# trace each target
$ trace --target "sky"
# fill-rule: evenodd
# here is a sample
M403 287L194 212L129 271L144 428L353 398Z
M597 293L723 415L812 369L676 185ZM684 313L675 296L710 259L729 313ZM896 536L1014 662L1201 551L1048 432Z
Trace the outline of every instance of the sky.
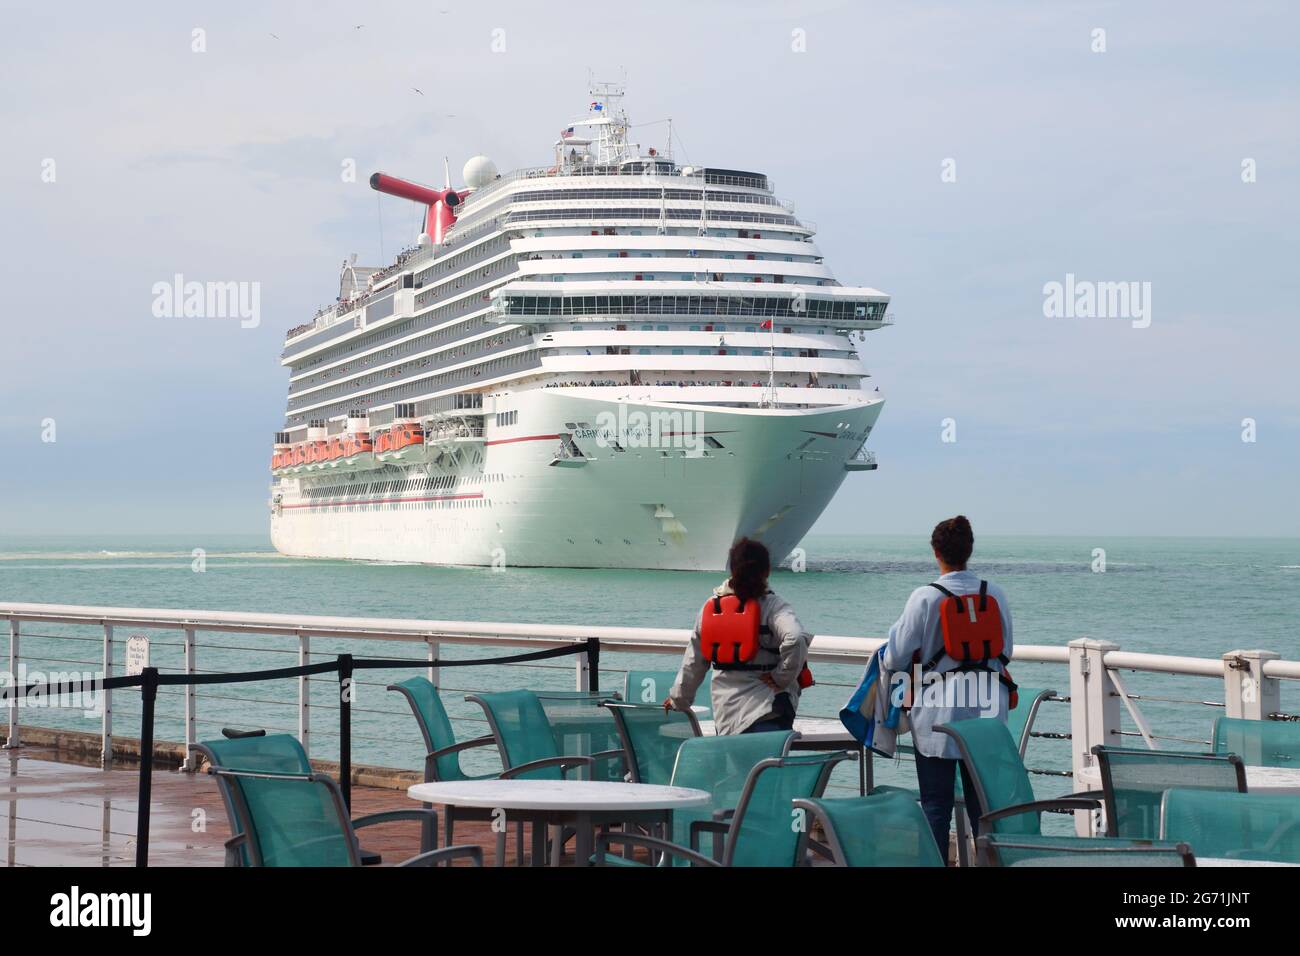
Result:
M1300 314L1300 59L1300 8L1288 3L714 2L596 5L438 3L6 4L0 40L0 269L0 535L266 532L270 439L282 420L288 372L278 364L284 333L333 300L343 259L378 265L416 238L418 207L367 188L373 170L439 183L444 155L454 169L481 152L503 169L546 164L557 132L586 109L588 74L628 80L627 108L634 125L672 118L679 161L764 171L800 216L817 223L817 241L839 280L889 292L896 325L868 335L861 354L888 401L871 440L880 470L850 476L815 531L924 533L940 518L963 511L983 534L1300 536ZM260 321L155 316L155 285L174 277L259 284ZM1147 314L1049 316L1045 286L1074 282L1137 283ZM636 130L643 145L665 146L663 124Z

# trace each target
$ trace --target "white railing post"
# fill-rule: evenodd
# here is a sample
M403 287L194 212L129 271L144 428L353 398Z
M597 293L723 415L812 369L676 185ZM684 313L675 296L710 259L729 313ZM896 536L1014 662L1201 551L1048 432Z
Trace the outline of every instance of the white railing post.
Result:
M440 643L431 639L426 641L427 657L430 665L427 671L427 678L437 691L440 687L440 668L438 665L440 658Z
M298 702L298 738L306 754L310 757L310 678L306 675L302 675L297 678ZM303 667L310 665L310 636L300 631L298 635L298 666Z
M583 692L589 692L591 687L590 678L591 677L589 663L589 659L586 653L576 654L576 690Z
M184 733L186 749L182 769L191 772L197 770L197 753L191 748L197 741L196 727L197 717L197 684L186 684L184 691ZM187 627L183 630L184 662L184 669L187 676L194 676L196 672L196 643L195 628Z
M101 768L110 769L112 762L113 741L112 690L104 689L101 694L102 709L101 722ZM102 676L106 680L112 677L114 660L113 643L114 626L109 624L103 624L104 636L102 654Z
M1105 654L1120 648L1112 642L1089 639L1069 641L1069 664L1072 766L1076 790L1080 790L1082 772L1093 765L1092 746L1112 744L1119 727L1120 714L1118 697L1104 663ZM1096 814L1078 811L1075 815L1076 831L1081 835L1091 835L1097 824Z
M9 648L9 665L10 679L15 689L19 684L19 666L20 656L19 633L19 623L17 618L10 618ZM5 747L14 748L19 746L20 740L18 714L19 706L19 698L15 692L10 698L8 705L8 735Z
M1278 679L1266 677L1263 672L1265 661L1280 659L1279 653L1265 650L1234 650L1223 655L1225 692L1226 717L1260 720L1281 709L1280 683Z

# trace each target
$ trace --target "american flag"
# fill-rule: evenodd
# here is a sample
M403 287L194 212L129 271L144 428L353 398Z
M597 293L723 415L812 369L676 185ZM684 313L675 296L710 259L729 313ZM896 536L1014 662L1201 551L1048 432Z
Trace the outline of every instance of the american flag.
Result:
M571 138L574 134L574 127L570 127L561 131L560 136L563 139Z

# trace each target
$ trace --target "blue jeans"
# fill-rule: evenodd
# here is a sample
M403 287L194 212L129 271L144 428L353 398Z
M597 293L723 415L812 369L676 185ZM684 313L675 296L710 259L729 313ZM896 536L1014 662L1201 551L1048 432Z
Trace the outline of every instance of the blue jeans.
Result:
M788 731L792 729L795 716L795 711L789 693L779 693L774 700L774 713L770 716L757 721L744 729L741 733L757 733L783 731Z
M950 828L954 808L956 774L960 766L964 800L973 836L978 836L978 824L981 813L975 788L961 760L926 756L917 752L915 759L921 807L934 835L935 841L946 863L948 856Z

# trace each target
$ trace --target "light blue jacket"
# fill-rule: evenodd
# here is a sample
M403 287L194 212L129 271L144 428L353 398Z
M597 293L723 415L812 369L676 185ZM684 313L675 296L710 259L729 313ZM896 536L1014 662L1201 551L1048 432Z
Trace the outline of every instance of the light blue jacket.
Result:
M914 745L919 753L930 757L959 758L960 752L954 739L933 730L937 725L977 717L996 717L1005 721L1009 704L1008 689L999 681L989 700L990 708L981 707L969 696L963 706L953 706L960 702L955 680L946 687L942 705L934 700L938 693L918 687L916 701L909 713ZM914 653L919 651L921 664L926 663L943 649L939 607L946 595L929 585L916 589L910 596L898 621L891 627L882 662L883 668L896 673L916 674L912 662ZM937 582L955 594L978 594L981 577L969 570L940 575ZM1004 637L1004 654L1010 658L1013 649L1011 612L1005 593L991 581L987 591L999 604L1002 617ZM954 670L958 663L945 655L933 671L943 673ZM973 679L979 672L966 672L964 678ZM993 661L993 668L1001 671L1001 665Z

